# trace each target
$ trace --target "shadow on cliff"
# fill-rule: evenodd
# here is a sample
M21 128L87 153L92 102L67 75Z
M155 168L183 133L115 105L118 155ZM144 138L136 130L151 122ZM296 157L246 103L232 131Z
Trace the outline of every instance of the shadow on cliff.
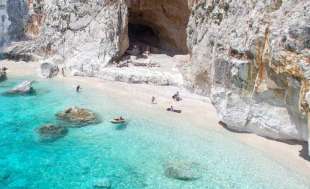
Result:
M267 138L266 139L275 141L285 143L289 145L298 145L302 147L302 148L299 152L299 156L306 160L310 161L310 156L307 154L309 154L308 149L308 144L309 143L295 140L281 140L270 138L271 137L259 136L265 138ZM227 130L234 133L245 134L251 134L250 132L244 131L237 131L230 128L224 123L220 121L218 124Z

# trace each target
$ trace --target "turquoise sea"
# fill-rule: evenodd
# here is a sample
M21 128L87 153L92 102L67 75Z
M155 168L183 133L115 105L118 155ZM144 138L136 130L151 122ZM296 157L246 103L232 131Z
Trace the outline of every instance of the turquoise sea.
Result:
M178 122L174 120L164 119L152 120L142 112L129 112L107 96L97 94L95 91L84 91L78 94L74 92L74 88L59 81L47 80L37 80L33 87L38 91L35 95L25 96L10 96L1 94L26 78L12 78L0 84L0 189L92 189L95 181L101 178L106 178L110 180L112 189L251 189L310 189L310 180L290 170L269 158L259 151L239 142L234 138L209 130L204 132L192 126L190 122ZM44 124L58 122L54 114L74 105L91 109L101 116L102 123L81 128L71 128L66 136L53 142L41 142L35 129ZM165 167L172 162L195 162L199 167L200 178L192 181L183 181L165 177ZM129 123L125 126L112 125L109 120L120 113L129 119Z

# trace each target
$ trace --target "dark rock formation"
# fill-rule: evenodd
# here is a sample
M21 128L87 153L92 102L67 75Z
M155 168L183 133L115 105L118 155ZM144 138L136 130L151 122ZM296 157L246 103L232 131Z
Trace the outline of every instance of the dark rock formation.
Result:
M71 107L62 112L57 113L56 115L58 119L74 124L69 126L74 127L80 127L85 126L91 124L97 123L99 122L99 118L98 117L95 113L90 110L82 108L75 107Z
M63 137L68 133L68 129L65 127L61 126L57 126L50 124L42 126L38 129L38 133L40 137L40 140L45 141L53 141L59 138Z

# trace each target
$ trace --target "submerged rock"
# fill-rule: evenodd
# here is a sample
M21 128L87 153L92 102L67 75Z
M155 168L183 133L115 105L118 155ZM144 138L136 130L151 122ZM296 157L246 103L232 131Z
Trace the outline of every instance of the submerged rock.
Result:
M98 179L94 182L93 186L94 188L109 189L111 188L111 183L110 179L106 178L100 178L102 179Z
M57 65L53 64L54 63L44 62L46 63L42 63L40 67L40 69L41 73L40 73L42 77L47 78L52 78L56 76L57 76L58 72L59 74L59 69Z
M58 119L75 124L76 125L72 125L72 127L79 127L84 126L90 124L98 123L99 121L99 120L96 114L90 110L82 108L75 107L71 107L62 112L57 113L56 115Z
M192 162L187 162L178 161L174 162L170 162L166 165L165 170L165 176L169 178L185 181L191 181L199 179L202 175L201 170L202 170L199 166L199 164Z
M34 81L23 81L23 82L19 84L7 92L10 94L30 94L30 93L34 92L34 90L32 86L33 82Z
M8 169L4 168L3 168L1 169L0 170L0 182L4 181L8 179L9 179L9 178L11 175L10 171Z
M68 129L62 126L57 126L50 124L42 126L38 130L38 134L39 134L41 139L44 141L56 140L57 139L63 137L68 133Z

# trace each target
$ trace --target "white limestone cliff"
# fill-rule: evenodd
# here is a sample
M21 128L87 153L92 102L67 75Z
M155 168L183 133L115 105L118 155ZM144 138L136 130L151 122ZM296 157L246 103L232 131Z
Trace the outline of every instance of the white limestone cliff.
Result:
M228 128L239 131L253 132L260 135L276 139L290 139L308 141L308 133L306 113L308 109L308 105L304 98L305 92L309 90L309 61L310 17L309 13L310 7L310 1L246 1L234 0L229 3L225 1L214 2L210 1L202 1L194 5L188 27L188 42L192 55L192 64L186 70L188 85L192 89L210 96L213 103L217 110L222 122L226 124Z

